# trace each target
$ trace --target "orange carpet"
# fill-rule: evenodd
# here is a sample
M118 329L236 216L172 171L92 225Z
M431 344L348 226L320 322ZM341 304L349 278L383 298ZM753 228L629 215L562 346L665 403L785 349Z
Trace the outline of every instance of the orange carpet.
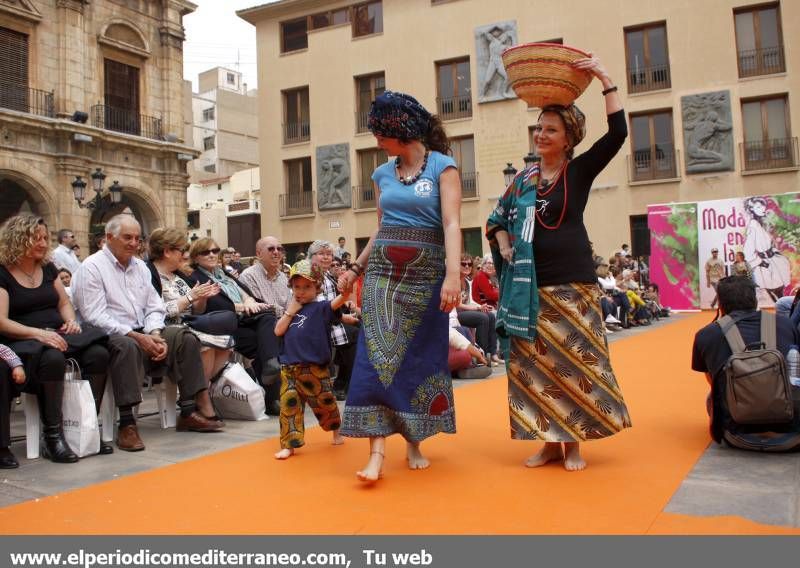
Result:
M581 473L566 473L559 463L533 470L522 467L522 461L539 447L536 443L510 440L505 377L456 389L458 435L438 436L423 445L433 464L428 471L410 471L405 468L403 440L396 436L389 439L384 479L371 488L357 483L354 474L367 458L367 441L348 439L344 446L331 447L328 435L317 428L308 431L306 447L285 463L272 458L279 445L274 439L0 510L0 534L38 533L46 527L55 534L652 534L725 534L796 533L800 531L760 525L740 518L699 518L662 513L664 507L709 443L704 405L707 384L701 375L690 371L690 349L694 332L711 319L707 313L676 320L650 332L620 340L612 345L612 362L629 407L634 427L611 438L583 445L589 468Z

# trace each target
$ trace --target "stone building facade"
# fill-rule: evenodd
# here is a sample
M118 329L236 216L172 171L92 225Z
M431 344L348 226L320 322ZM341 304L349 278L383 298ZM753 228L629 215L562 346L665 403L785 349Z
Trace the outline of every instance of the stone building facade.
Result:
M107 217L128 208L142 223L145 233L159 226L186 226L186 163L198 154L184 141L183 72L183 17L197 8L193 3L181 0L0 0L0 221L20 211L32 211L44 217L52 231L65 227L73 230L85 251ZM73 196L72 184L78 175L87 183L85 203L95 198L90 176L98 167L105 174L104 207L93 209L79 206ZM110 204L107 188L116 180L123 188L121 204Z

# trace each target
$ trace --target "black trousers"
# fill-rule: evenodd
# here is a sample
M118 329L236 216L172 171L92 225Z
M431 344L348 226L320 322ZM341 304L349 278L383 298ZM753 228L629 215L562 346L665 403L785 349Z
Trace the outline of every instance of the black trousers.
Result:
M35 365L31 360L24 359L26 371L26 382L22 385L15 385L11 378L11 372L7 365L0 363L0 448L8 447L10 443L10 413L12 400L22 392L37 395L40 399L44 399L42 384L46 382L56 382L64 380L66 357L61 351L51 348L46 348L38 355ZM106 373L109 362L109 352L104 345L93 344L80 352L76 358L84 376ZM45 405L56 405L60 408L61 400L42 400Z
M274 330L277 318L271 314L263 314L252 323L240 326L234 334L235 344L235 350L253 361L253 368L256 380L261 384L262 373L265 363L272 358L277 358L280 352L280 339L275 335ZM280 380L277 380L270 385L262 385L265 391L265 399L267 403L279 400L280 396Z
M484 351L487 356L490 356L497 351L497 340L495 324L495 315L493 312L471 311L462 311L458 313L458 321L464 326L475 329L475 339L478 346Z
M338 367L338 371L334 383L334 390L347 392L349 385L355 361L358 335L360 330L359 326L347 324L343 324L348 338L348 343L343 345L336 345L334 361Z

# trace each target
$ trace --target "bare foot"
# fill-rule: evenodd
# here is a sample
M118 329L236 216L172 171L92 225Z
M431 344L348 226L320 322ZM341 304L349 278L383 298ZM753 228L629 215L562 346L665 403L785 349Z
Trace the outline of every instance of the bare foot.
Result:
M421 454L419 443L415 443L407 442L407 460L409 469L427 469L430 465L430 461Z
M560 443L554 443L546 442L543 448L536 454L527 459L524 466L531 468L539 467L544 465L551 461L559 461L563 459L563 455Z
M368 462L366 466L363 470L356 472L358 479L363 482L371 483L376 481L382 477L382 467L384 456L383 452L372 451Z
M580 454L579 443L564 443L565 451L564 466L567 471L579 471L585 469L587 464Z
M344 444L344 437L340 434L338 430L334 430L332 433L333 435L332 444L335 445L340 445Z
M274 457L279 460L283 460L287 459L294 454L294 450L290 448L285 448L283 449L282 449L278 452L274 454Z

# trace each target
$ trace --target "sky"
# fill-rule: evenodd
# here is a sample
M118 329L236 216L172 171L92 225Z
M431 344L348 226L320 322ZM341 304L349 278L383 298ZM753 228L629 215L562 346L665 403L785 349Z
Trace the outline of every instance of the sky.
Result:
M194 12L184 17L183 21L186 34L186 40L184 46L184 78L193 81L193 91L197 92L198 74L219 65L243 72L243 81L251 88L257 88L256 47L255 27L236 16L235 11L271 2L268 0L192 0L198 7Z

